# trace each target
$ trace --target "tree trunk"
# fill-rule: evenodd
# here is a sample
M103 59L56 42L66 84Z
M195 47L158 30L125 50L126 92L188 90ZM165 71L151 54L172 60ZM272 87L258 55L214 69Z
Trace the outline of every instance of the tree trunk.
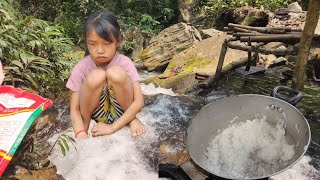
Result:
M313 35L316 27L318 23L320 7L320 1L318 0L310 0L309 2L308 13L307 11L306 21L300 42L296 63L293 75L293 81L292 88L300 90L302 89L304 84L305 78L305 71L312 40Z

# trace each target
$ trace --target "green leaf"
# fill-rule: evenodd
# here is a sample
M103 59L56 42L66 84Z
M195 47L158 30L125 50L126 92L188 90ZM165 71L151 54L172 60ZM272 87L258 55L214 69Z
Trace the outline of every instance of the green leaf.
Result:
M67 138L69 140L75 143L76 143L75 139L65 134L62 135Z
M34 78L35 77L33 77L29 74L25 73L23 74L26 79L30 82L32 83L32 84L35 88L39 88L39 86L37 82Z
M17 42L17 37L14 37L10 35L6 34L3 35L3 36L8 39L12 41L13 42Z
M12 19L8 12L3 9L0 9L0 12L6 16L5 18L9 20L11 20Z
M48 72L52 70L42 68L42 67L30 65L29 67L31 70L31 68L35 70L38 70L44 72L48 73L50 73Z
M58 143L59 145L63 155L64 157L66 154L66 152L64 147L61 141L60 139Z
M19 61L18 60L14 60L10 62L12 63L10 64L13 64L17 66L22 69L24 69L24 68L23 64Z
M69 133L67 132L72 132L74 130L70 129L68 129L64 132ZM64 134L62 135L69 136L65 134Z
M36 45L40 47L42 42L38 40L33 40L31 41L26 45L28 45L32 47L33 50L36 46Z
M33 34L29 34L29 36L30 36L37 40L41 41L41 38L35 34L31 33Z
M5 47L7 47L7 42L1 39L0 40L0 48Z
M23 52L21 53L20 54L20 58L26 66L28 63L27 55Z
M48 31L44 33L44 35L49 36L61 36L61 33L59 32L52 31Z
M3 68L5 69L3 70L7 70L7 71L11 70L15 72L16 74L21 75L22 75L22 73L18 67L7 66Z
M70 151L69 150L69 146L67 142L65 141L67 140L61 137L62 142L65 148L66 148L66 152Z
M25 82L21 79L19 78L13 78L14 81L17 82L15 81L21 82ZM11 79L10 80L11 82Z

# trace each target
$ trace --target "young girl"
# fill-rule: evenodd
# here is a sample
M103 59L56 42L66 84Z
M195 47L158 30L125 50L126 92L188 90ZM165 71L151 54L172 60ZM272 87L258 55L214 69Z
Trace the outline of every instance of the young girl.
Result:
M114 16L109 12L97 12L90 15L85 26L85 31L86 43L89 54L82 59L74 68L66 86L71 90L70 111L71 122L75 133L76 138L87 138L91 118L97 122L91 129L92 136L96 136L112 134L128 124L131 131L131 136L135 137L141 135L146 131L146 127L135 117L144 105L144 101L139 82L140 78L136 69L130 58L118 53L117 50L119 48L121 36L119 24Z

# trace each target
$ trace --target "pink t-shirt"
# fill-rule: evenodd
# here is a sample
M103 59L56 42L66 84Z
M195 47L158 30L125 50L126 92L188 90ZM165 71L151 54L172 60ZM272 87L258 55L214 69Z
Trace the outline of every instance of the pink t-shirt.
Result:
M78 63L76 65L72 71L71 75L68 80L66 86L66 87L72 91L80 91L80 89L87 75L93 70L97 68L96 64L95 64L90 55L89 55L85 57ZM130 79L132 83L133 83L140 80L140 77L135 66L134 65L131 59L124 55L117 53L114 57L112 61L104 68L105 70L109 68L110 66L117 65L121 67L127 72Z

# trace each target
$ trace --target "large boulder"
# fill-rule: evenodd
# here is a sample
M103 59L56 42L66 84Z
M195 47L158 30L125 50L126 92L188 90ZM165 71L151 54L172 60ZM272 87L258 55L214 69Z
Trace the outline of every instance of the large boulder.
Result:
M175 55L170 62L166 69L164 73L160 74L159 76L153 77L144 81L146 83L153 83L159 86L166 88L172 88L173 91L180 94L183 94L192 90L195 84L199 83L195 78L195 73L206 74L210 76L215 74L216 69L218 62L222 44L224 40L230 37L225 33L216 33L211 37L204 40L196 44L190 48L183 51ZM228 49L224 62L224 67L234 61L236 61L243 57L247 56L247 52L232 49Z
M202 24L202 20L205 18L205 14L202 10L198 9L197 11L195 7L197 2L194 0L178 0L178 7L180 12L179 21L180 22L184 22L193 26L201 25Z
M190 47L196 43L202 40L200 34L194 27L190 26L185 23L179 23L165 29L156 36L149 41L150 45L139 54L139 57L145 67L150 71L157 70L155 69L163 68L168 65L171 58L172 60L173 55L178 53Z

